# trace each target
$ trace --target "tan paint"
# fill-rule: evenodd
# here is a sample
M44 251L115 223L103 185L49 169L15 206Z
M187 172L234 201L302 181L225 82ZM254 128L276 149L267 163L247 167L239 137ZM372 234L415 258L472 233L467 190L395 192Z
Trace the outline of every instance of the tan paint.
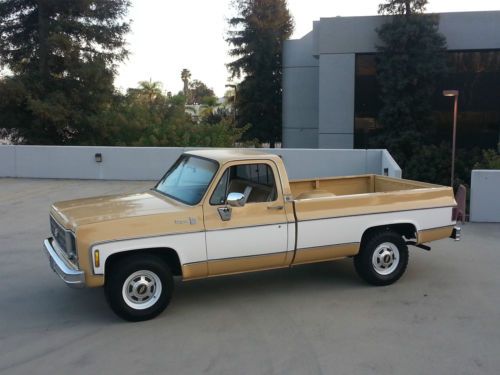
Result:
M260 270L289 267L284 262L285 256L285 252L281 253L276 253L254 256L233 258L209 261L208 264L209 272L209 276L215 276L256 271Z
M378 193L336 196L299 200L295 202L297 213L297 217L299 220L309 220L325 218L361 215L419 209L424 209L440 207L452 207L456 205L453 195L452 189L447 187L441 187L439 188L426 188L411 190L396 191L389 193Z
M89 287L101 286L105 283L102 275L94 275L92 271L92 261L90 251L92 245L104 242L158 236L169 234L197 232L204 231L202 206L189 206L175 201L158 193L149 192L139 195L148 201L147 205L155 212L151 214L143 213L146 203L140 202L136 194L95 198L90 199L55 203L52 208L51 213L63 226L74 231L77 239L77 248L80 268L85 271L86 283Z
M202 278L206 278L208 274L208 263L206 262L196 262L198 263L194 263L186 264L182 265L182 272L183 280L192 280Z
M359 251L359 243L351 243L349 244L342 244L336 245L302 249L297 249L293 265L312 263L325 261L332 260L349 256L355 256Z
M76 234L80 269L85 271L87 286L91 287L104 285L104 276L92 274L90 247L96 243L180 233L186 233L281 223L290 223L295 221L293 205L296 204L298 220L305 220L448 206L456 206L451 188L418 182L371 175L289 181L280 156L240 150L203 150L188 153L218 161L220 168L200 205L190 207L151 190L136 194L107 196L60 202L53 205L51 213L58 222ZM248 163L266 163L271 166L278 186L278 200L273 202L247 204L244 208L233 208L232 219L227 222L222 222L215 206L211 206L207 201L227 166ZM188 264L182 266L184 278L189 279L264 269L286 267L293 261L294 251L266 255ZM360 244L348 244L309 249L299 249L295 255L294 265L328 260L357 254ZM447 227L418 232L419 244L450 236L452 227ZM284 210L269 210L267 206L284 205Z
M446 238L449 238L452 233L454 226L448 226L446 227L436 228L418 231L417 236L417 242L419 244L433 241Z
M288 212L292 213L291 219L293 222L293 208L291 204L285 205L282 186L279 182L281 178L276 162L272 160L260 159L247 159L242 160L227 162L219 171L212 185L209 189L203 208L205 219L205 227L207 231L221 230L262 225L279 224L286 225L289 217ZM233 207L231 210L231 219L223 222L217 209L225 205L211 205L209 201L212 194L225 171L233 166L253 163L258 164L266 164L270 166L273 172L277 186L277 199L272 202L247 203L244 207ZM213 261L209 259L208 266L209 276L238 272L250 271L255 270L256 264L260 268L273 268L285 265L286 256L286 252L257 257L239 258L235 259L233 258L221 261ZM269 209L281 205L284 209ZM234 272L229 269L234 266Z
M290 251L286 253L276 253L245 257L241 257L208 261L208 268L211 270L209 277L216 276L249 272L263 270L289 267L293 257L294 252ZM327 261L355 255L359 252L359 243L347 244L304 249L298 249L292 266L303 264ZM183 265L183 279L187 281L206 277L205 276L207 262L201 262ZM287 261L283 263L284 255Z
M284 181L288 181L286 172L281 170L278 166L282 166L282 161L276 155L274 158L264 159L249 159L228 161L221 167L208 190L206 196L207 198L203 204L203 208L205 216L205 226L207 230L223 229L248 226L264 225L294 221L293 214L293 207L291 202L285 202L284 197L286 188L279 182ZM235 165L254 164L266 164L270 166L274 174L277 186L277 198L274 202L249 203L242 207L232 208L232 216L230 221L222 221L217 209L225 205L211 205L209 200L222 176L227 169ZM274 206L284 206L284 210L273 210L267 208ZM286 213L286 219L282 216Z
M309 179L290 180L290 186L293 196L297 198L301 194L317 190L331 193L337 196L342 195L349 195L375 193L390 192L396 191L429 188L439 188L442 186L422 182L407 180L375 175L360 175L356 176L336 177Z

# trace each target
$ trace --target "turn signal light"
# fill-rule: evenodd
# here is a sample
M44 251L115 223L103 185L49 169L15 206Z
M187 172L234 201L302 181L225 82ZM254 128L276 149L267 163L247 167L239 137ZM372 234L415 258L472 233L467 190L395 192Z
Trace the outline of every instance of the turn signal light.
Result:
M96 268L100 267L100 255L99 250L95 250L94 253L94 264Z

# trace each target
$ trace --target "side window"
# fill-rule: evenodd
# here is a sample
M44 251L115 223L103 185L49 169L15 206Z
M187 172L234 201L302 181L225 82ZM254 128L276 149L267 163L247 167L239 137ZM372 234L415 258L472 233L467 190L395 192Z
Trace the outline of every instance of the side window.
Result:
M210 204L213 205L220 205L225 203L227 195L228 179L230 173L230 169L227 169L224 173L216 187L214 191L210 200Z
M271 202L277 200L277 193L274 175L271 167L266 164L246 164L232 167L226 171L217 185L210 200L210 204L215 205L224 204L227 196L230 192L238 192L244 194L246 198L246 203Z

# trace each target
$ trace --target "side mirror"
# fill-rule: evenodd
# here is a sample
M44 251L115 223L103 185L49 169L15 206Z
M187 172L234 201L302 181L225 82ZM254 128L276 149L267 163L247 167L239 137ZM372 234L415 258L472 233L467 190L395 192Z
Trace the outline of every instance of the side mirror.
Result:
M228 194L227 199L227 204L232 207L242 207L244 206L246 202L245 195L241 193L233 192Z

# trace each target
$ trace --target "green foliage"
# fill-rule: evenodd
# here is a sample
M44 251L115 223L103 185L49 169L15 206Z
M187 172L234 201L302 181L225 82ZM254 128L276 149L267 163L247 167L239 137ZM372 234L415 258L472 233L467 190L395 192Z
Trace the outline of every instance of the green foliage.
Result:
M119 98L115 106L111 107L105 115L96 120L101 121L98 125L107 130L107 136L102 140L108 144L138 146L203 147L232 147L239 141L248 127L237 128L228 114L210 111L199 121L194 121L190 115L186 113L185 108L186 101L184 95L166 96L157 91L157 85L153 82L145 86L142 82L138 88L129 90L126 96Z
M206 84L199 80L194 80L189 82L188 95L188 104L203 104L212 106L216 104L217 99L213 90L208 88Z
M36 144L94 144L99 142L103 129L97 126L94 120L100 114L106 112L115 100L113 82L115 64L127 56L124 37L130 27L123 20L129 5L128 0L91 1L87 0L41 0L35 2L31 0L3 0L0 4L0 56L2 65L13 74L0 82L0 123L6 132L17 142Z
M382 126L380 134L372 139L372 145L376 147L387 148L401 166L407 178L433 178L427 173L422 175L417 167L419 160L428 160L428 155L441 153L442 145L433 144L434 127L431 118L431 99L437 88L435 83L446 71L446 40L438 31L438 17L421 14L427 2L423 0L389 0L380 6L380 12L394 16L377 30L382 45L377 46L377 74L381 92L382 109L377 120Z
M191 72L187 69L183 69L181 73L181 78L183 82L184 86L183 87L183 94L187 99L189 92L189 81L191 77Z
M483 150L482 155L482 159L474 165L474 169L500 169L500 155L497 151L489 149L490 150Z
M380 4L378 10L379 14L394 15L409 15L419 13L423 13L429 0L388 0L384 3Z
M188 105L202 105L214 106L217 102L217 98L215 95L214 91L210 88L203 82L199 80L195 79L191 81L191 72L187 69L183 69L181 72L181 78L183 82L183 89L182 93L185 98Z
M228 67L233 77L244 77L242 82L237 86L237 99L236 103L239 125L252 124L251 128L245 136L249 139L256 138L262 142L269 142L273 148L275 143L281 140L282 92L282 51L284 41L289 38L293 30L293 20L287 8L286 0L236 0L236 8L238 15L229 20L230 29L227 40L232 47L229 54L236 59L229 63Z
M129 5L128 0L0 0L0 62L12 74L0 80L0 136L9 138L17 143L142 146L199 146L230 147L238 143L248 127L236 128L229 113L214 111L217 101L213 91L202 82L197 80L190 82L191 73L185 68L181 75L186 88L185 95L165 96L160 83L151 80L140 82L138 87L129 89L125 95L115 91L113 84L116 64L127 56L124 37L130 28L123 20ZM185 111L186 100L206 104L209 108L200 120L194 121Z
M444 143L437 145L420 145L414 154L413 157L408 160L404 169L405 177L426 182L448 185L450 184L451 162L451 145Z

